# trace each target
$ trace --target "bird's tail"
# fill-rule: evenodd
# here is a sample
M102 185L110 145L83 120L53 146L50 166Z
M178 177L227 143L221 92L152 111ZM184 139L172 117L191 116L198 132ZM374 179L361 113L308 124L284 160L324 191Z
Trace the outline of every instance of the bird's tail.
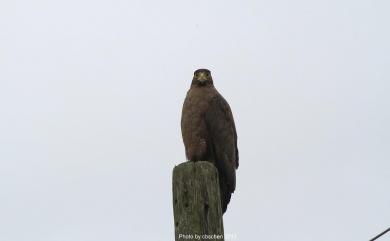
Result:
M228 186L226 185L226 181L224 179L220 179L220 195L221 201L222 213L225 213L227 209L227 206L230 201L231 197L231 193L229 189L228 191Z

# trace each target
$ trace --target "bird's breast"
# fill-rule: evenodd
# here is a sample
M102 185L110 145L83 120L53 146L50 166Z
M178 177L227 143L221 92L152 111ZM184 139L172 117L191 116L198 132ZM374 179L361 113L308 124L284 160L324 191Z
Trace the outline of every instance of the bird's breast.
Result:
M185 147L186 151L186 155L188 159L193 161L204 160L204 158L207 158L208 148L208 136L207 127L205 119L205 114L207 110L209 102L211 98L210 94L206 91L190 90L187 94L183 107L181 126L182 126L182 134Z

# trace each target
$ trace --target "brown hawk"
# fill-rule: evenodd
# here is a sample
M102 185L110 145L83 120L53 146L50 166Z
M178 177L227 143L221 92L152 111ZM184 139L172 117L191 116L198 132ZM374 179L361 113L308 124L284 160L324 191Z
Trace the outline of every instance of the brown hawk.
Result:
M237 137L235 125L232 113L229 105L222 95L218 92L214 86L210 71L206 69L197 69L194 73L190 89L188 91L183 105L181 123L181 127L186 156L189 161L207 161L211 162L216 166L219 176L220 192L222 208L224 214L236 185L236 176L235 171L239 165L239 158L237 146Z

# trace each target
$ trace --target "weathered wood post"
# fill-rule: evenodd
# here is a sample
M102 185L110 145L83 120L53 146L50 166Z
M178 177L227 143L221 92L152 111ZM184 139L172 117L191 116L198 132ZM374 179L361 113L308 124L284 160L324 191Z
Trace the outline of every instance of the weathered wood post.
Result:
M186 162L176 166L173 170L173 183L172 181L173 195L174 223L175 227L175 241L197 241L201 240L223 241L223 224L218 175L217 169L212 163L203 161L197 162Z

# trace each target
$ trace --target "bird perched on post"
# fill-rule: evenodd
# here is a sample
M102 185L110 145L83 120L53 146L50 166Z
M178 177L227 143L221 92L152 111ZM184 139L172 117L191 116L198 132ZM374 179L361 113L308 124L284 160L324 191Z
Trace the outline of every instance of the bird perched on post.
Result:
M239 158L237 146L237 137L235 125L232 113L229 105L222 95L218 92L214 86L212 77L210 71L206 69L197 69L194 73L190 88L188 91L183 105L181 123L181 127L186 156L189 161L208 161L213 163L216 167L218 171L219 177L221 204L223 213L225 213L232 194L234 192L236 184L236 175L235 171L239 165Z

